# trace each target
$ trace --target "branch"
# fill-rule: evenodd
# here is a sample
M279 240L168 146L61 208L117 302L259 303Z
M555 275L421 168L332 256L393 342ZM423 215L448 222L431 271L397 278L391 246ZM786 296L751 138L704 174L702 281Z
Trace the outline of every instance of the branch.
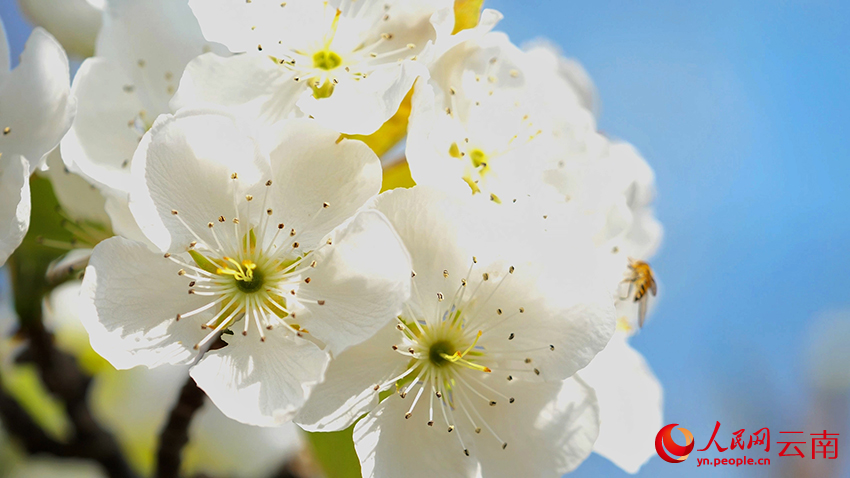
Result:
M183 386L179 397L170 414L167 422L161 433L157 457L156 478L178 478L181 466L182 450L189 440L189 426L195 413L204 405L205 393L195 384L194 380L190 377Z

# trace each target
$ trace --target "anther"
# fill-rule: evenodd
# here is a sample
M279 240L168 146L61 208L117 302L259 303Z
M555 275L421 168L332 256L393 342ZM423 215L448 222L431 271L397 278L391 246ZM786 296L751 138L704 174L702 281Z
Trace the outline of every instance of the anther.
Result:
M189 248L191 249L195 247L196 245L197 247L197 241L192 241L191 243L190 241Z
M189 283L189 287L194 287L196 285L196 281L192 281Z
M511 273L511 274L515 271L515 267L514 266L510 266L509 269L509 273Z
M489 274L485 272L485 273L482 274L483 280L485 281L489 280Z
M476 434L480 434L482 429L480 427L476 427L474 431Z
M497 402L495 401L490 401L489 404L491 406L496 406Z
M510 374L507 378L508 381L512 381L513 379L513 378Z
M180 269L181 270L178 270L177 274L179 275L177 276L181 276L185 275L186 271L184 269Z
M330 204L327 202L323 202L323 208L325 208L325 209L330 207Z
M539 376L540 374L540 373L539 369L535 368L533 370L535 374Z
M164 256L165 258L169 258L171 257L171 253L165 253Z
M450 433L454 430L454 426L452 425L449 426L447 431Z
M213 222L209 222L208 225L209 228L213 228L214 227L214 223Z
M416 275L415 271L411 271L411 278L414 278Z
M515 402L515 398L511 397L509 399L509 403L511 403L511 404Z
M5 135L7 135L11 132L11 128L9 127L5 127L3 131L4 136Z
M176 314L175 320L178 321L181 319L181 314L177 313L179 314Z
M269 208L268 210L267 208L267 212L266 210L267 215L271 216L273 213L273 209Z
M468 449L464 449L464 452L466 456L470 456Z
M434 422L432 421L428 421L427 424L429 426L433 426Z
M524 313L525 309L522 307L519 308L519 313Z
M230 177L231 177L232 180L234 180L238 179L238 175L235 171L234 173L232 173Z
M290 232L290 236L292 237L296 235L296 231L293 227Z
M409 419L412 415L412 413L408 412L405 415L405 419Z
M268 180L264 185L268 187L272 185L272 180Z
M555 346L550 344L549 349L550 347L550 351L554 351L555 350Z
M177 214L178 216L178 211L176 209L172 209L171 212L171 214L176 216Z
M279 223L278 225L278 229L282 230L285 227L283 223Z
M437 295L438 301L442 301L443 299L444 298L442 293L441 292L437 292Z
M226 220L226 218L224 216L220 216L219 215L218 220L220 223L224 223Z
M304 279L304 282L309 284L311 281L311 279L312 278L308 277Z
M325 304L325 300L319 300L318 299L317 304L321 306Z
M294 242L292 245L292 246L294 249L299 247L301 245L297 242Z
M397 349L398 351L398 346L396 345L392 345L392 350L396 351Z
M498 308L496 311L497 315L502 315L502 309Z
M246 195L246 197L245 197L248 202L249 200L249 202L253 200L253 196L249 194L250 195Z
M515 336L514 333L511 333L508 338L508 340L513 340Z
M506 449L506 448L508 445L506 441L504 444L503 442L502 448L503 450Z
M443 274L444 278L448 278L449 274L447 270L443 270Z
M239 224L239 219L237 218L235 218L231 221L235 224Z
M314 268L316 266L317 262L314 260L313 260L310 265L311 268Z
M530 358L526 358L525 361L526 364L528 364L532 363L532 359Z
M437 398L442 398L442 393L440 391L436 391L436 393L435 394Z

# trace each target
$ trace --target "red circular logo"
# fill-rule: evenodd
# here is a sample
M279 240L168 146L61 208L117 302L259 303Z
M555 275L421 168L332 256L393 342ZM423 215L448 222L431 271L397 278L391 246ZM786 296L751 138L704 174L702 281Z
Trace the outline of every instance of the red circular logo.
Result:
M656 450L659 456L664 460L670 463L680 463L686 460L694 447L694 441L693 436L689 430L681 427L677 429L684 435L686 442L684 446L677 445L671 435L672 430L679 424L669 424L662 428L656 436L655 443Z

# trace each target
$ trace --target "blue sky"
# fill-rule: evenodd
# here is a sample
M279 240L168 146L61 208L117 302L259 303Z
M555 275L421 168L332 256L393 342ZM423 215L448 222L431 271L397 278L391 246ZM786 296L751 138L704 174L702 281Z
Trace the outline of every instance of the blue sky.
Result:
M584 65L598 86L602 102L600 127L609 134L636 144L656 171L658 187L657 214L665 226L665 243L653 263L663 287L663 298L644 331L632 342L648 359L665 387L666 421L681 423L693 432L702 448L716 421L722 422L721 437L730 441L732 430L786 429L850 431L845 420L827 418L814 424L804 421L812 405L806 352L813 322L826 312L850 308L848 285L850 229L849 95L847 90L850 73L850 4L835 0L682 2L661 0L570 2L559 0L487 0L486 5L506 14L500 26L516 43L547 36ZM20 53L29 31L10 0L0 3L0 14L6 23L13 55ZM780 458L766 469L700 470L714 476L776 476L792 473L788 459ZM627 476L602 458L592 457L572 477ZM669 465L654 457L638 476L680 476L696 464Z

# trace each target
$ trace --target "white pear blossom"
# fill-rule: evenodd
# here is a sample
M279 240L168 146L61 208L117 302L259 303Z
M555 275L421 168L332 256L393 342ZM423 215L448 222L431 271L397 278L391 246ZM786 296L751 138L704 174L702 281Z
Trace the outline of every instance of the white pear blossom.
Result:
M206 352L191 370L192 376L227 416L254 425L276 425L288 419L306 398L312 385L321 379L328 358L322 347L335 354L370 337L400 311L409 289L409 260L402 244L383 215L375 211L354 212L380 189L381 173L379 160L364 143L339 139L339 134L319 127L311 120L286 120L255 138L241 131L234 117L218 111L184 110L161 117L142 140L133 162L133 175L139 187L131 192L130 208L146 236L165 254L152 252L143 244L116 237L100 243L94 250L83 284L83 319L95 350L118 368L191 363L222 334L227 346Z
M130 189L130 168L133 155L140 140L158 115L171 112L168 106L186 64L197 55L213 50L224 51L223 47L209 43L203 37L186 0L108 0L104 7L103 23L95 50L96 56L84 61L74 78L72 91L79 101L78 113L71 129L62 141L61 149L62 157L69 170L80 175L103 191L107 198L107 208L116 233L138 239L138 233L128 219L127 196Z
M68 59L63 49L55 39L43 29L36 28L28 40L17 67L10 71L9 49L3 24L0 20L0 117L0 266L4 263L21 242L29 227L30 215L30 195L28 178L36 168L41 166L46 155L55 148L71 124L75 111L75 103L69 92L70 85Z
M222 58L212 54L201 56L188 66L175 101L175 107L201 102L237 107L249 118L270 123L286 117L309 115L331 128L350 134L371 134L395 113L417 77L429 74L425 65L430 54L429 43L436 41L437 31L429 19L441 9L445 18L451 13L453 1L448 0L291 0L284 2L273 0L191 0L190 4L207 39L225 44L233 53L246 53L229 58Z
M430 81L418 83L413 98L406 154L414 181L457 193L479 197L498 203L509 202L528 196L531 192L543 194L542 176L550 158L566 148L586 148L595 128L593 116L581 106L579 98L565 80L554 74L543 75L530 65L533 58L512 44L504 33L492 32L479 37L473 37L453 47L432 66Z
M573 59L565 57L558 46L544 39L535 39L522 47L532 59L531 65L536 65L544 70L556 71L563 79L567 81L579 98L581 106L598 116L600 106L598 92L589 74L579 62Z
M383 193L373 205L390 219L413 258L412 295L396 321L365 342L350 349L331 362L324 380L294 420L307 430L324 431L346 428L366 412L370 413L354 426L355 445L365 477L394 476L558 476L576 467L589 454L599 429L595 393L580 380L568 378L587 364L608 341L614 330L613 307L603 283L593 280L591 246L565 237L565 252L549 259L550 270L517 234L506 234L506 224L523 224L518 218L496 213L491 207L479 208L431 189L420 186ZM382 392L396 392L379 402Z
M70 55L79 58L86 58L93 54L97 36L101 26L102 16L105 0L18 0L21 10L34 24L42 27L52 34Z

